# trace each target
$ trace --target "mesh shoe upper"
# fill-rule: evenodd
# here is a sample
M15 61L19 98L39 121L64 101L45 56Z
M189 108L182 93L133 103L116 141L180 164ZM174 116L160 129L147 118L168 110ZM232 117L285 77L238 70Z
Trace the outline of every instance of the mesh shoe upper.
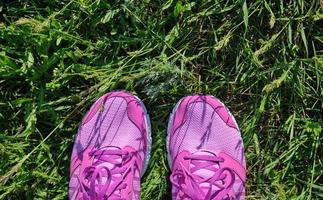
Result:
M83 119L78 132L73 148L70 166L70 172L69 195L70 199L138 199L140 188L140 178L148 158L149 142L147 118L143 105L138 98L127 92L119 91L109 93L101 97L97 100Z
M169 138L168 147L169 159L172 170L171 180L173 184L172 195L174 199L244 199L245 183L245 168L246 168L243 144L238 127L233 117L225 106L217 99L212 96L195 95L197 96L189 96L182 99L174 110L169 123Z

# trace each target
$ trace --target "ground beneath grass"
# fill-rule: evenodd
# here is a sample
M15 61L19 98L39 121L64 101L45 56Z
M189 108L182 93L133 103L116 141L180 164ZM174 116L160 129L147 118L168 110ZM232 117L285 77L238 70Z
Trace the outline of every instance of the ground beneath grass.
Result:
M59 0L45 1L1 0L0 7L0 199L66 199L68 194L69 160L74 137L82 117L96 99L106 92L117 89L123 89L133 92L144 101L152 118L153 146L150 164L142 182L141 199L170 199L170 183L168 179L170 173L166 159L165 137L169 114L176 102L183 96L196 93L206 93L218 97L230 108L240 126L246 149L248 168L247 199L323 199L322 101L323 49L322 3L318 0L277 1L265 0L248 1L242 0L205 0L201 1L176 0L113 1L95 0Z

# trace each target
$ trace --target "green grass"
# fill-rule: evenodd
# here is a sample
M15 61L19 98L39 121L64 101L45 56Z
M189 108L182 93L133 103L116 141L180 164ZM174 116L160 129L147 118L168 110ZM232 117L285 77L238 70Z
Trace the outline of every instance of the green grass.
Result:
M147 106L152 119L153 145L151 162L142 182L141 199L170 199L169 170L167 166L165 142L167 121L172 108L181 97L194 93L207 93L218 97L230 108L239 123L245 144L248 168L247 199L323 199L323 136L322 132L323 120L323 51L323 4L318 0L257 0L253 1L233 0L174 1L148 0L141 1L65 0L40 1L34 0L2 0L0 7L0 199L66 199L69 177L69 159L73 142L80 120L89 107L100 95L115 89L126 89L139 96Z

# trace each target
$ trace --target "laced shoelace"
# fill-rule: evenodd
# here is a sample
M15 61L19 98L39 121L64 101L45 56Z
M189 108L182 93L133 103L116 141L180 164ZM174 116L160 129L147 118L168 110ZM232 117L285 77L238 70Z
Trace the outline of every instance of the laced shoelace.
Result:
M135 172L138 168L138 165L136 157L137 156L136 152L130 152L123 150L116 149L118 150L93 150L89 152L89 156L90 160L85 161L85 165L89 165L83 169L80 183L81 200L101 200L105 199L118 200L128 200L124 198L121 198L120 191L129 187L129 186L135 178L134 177ZM102 163L108 163L113 165L112 169L109 169L106 165L102 165ZM131 185L130 191L133 189Z
M183 157L186 160L190 160L193 165L189 170L181 162L179 168L172 173L171 177L171 181L178 190L177 197L176 199L211 200L221 200L224 198L229 199L234 198L234 194L232 191L232 187L235 181L235 175L233 170L227 167L223 168L217 168L216 165L217 163L224 162L224 158L220 157L204 155L191 155ZM214 172L213 177L205 178L193 173L202 169L206 169ZM204 192L203 189L208 188L207 193Z

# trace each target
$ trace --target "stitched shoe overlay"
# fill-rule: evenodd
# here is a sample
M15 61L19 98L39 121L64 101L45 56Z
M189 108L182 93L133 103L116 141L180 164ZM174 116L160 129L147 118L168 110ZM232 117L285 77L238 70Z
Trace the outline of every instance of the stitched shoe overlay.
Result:
M144 172L148 162L151 144L150 127L149 118L143 104L138 98L127 92L121 91L114 91L106 94L99 98L92 106L81 122L75 141L72 153L70 167L70 172L69 195L70 199L94 200L109 199L139 199L140 187L140 179Z
M245 195L246 167L243 143L240 132L235 120L226 107L219 100L212 96L204 95L197 95L184 97L175 107L171 115L168 128L168 139L167 143L168 153L168 157L172 173L170 178L172 183L172 195L173 199L180 200L184 199L201 200L244 199Z

